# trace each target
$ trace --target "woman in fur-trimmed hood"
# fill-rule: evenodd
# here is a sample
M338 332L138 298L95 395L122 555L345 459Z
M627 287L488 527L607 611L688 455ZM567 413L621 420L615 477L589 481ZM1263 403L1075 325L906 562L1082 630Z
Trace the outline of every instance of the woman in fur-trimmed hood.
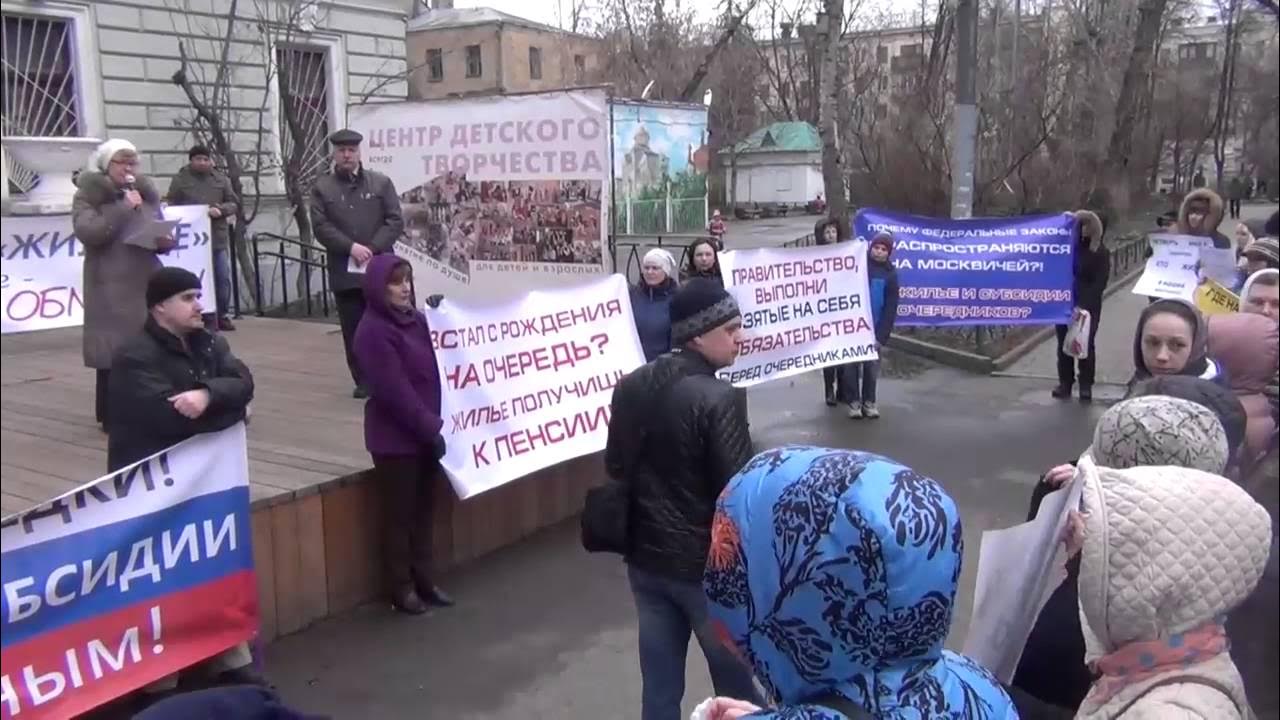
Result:
M1077 243L1073 257L1073 295L1075 307L1089 313L1091 319L1087 357L1078 361L1079 398L1085 402L1091 401L1096 371L1095 341L1100 323L1104 295L1110 273L1110 255L1104 241L1106 225L1096 213L1088 210L1079 210L1074 213L1076 221ZM1057 348L1058 385L1052 393L1054 397L1062 399L1069 398L1076 380L1077 360L1064 352L1064 344L1069 325L1056 326L1058 343Z
M1186 195L1181 203L1174 231L1179 234L1207 237L1212 238L1215 248L1235 250L1233 240L1217 230L1224 217L1224 206L1222 198L1215 192L1207 188L1197 188Z

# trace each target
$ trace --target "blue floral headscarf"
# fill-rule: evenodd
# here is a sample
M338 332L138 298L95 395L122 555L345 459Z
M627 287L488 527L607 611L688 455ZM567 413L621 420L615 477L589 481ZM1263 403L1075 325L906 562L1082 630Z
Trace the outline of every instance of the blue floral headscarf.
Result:
M950 626L963 549L961 521L955 504L937 482L882 456L860 452L809 447L784 447L755 456L730 482L718 501L704 583L712 618L723 638L743 654L779 706L761 717L795 719L843 717L831 710L805 702L835 692L879 718L898 720L954 719L999 720L1018 717L1008 696L990 673L965 657L942 649Z

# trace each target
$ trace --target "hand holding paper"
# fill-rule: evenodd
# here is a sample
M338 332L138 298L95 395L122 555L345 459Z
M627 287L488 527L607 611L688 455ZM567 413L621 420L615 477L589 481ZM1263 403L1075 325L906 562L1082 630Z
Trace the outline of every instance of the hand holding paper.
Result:
M123 242L130 245L153 251L166 251L173 248L173 232L179 223L179 220L166 220L148 217L140 217Z

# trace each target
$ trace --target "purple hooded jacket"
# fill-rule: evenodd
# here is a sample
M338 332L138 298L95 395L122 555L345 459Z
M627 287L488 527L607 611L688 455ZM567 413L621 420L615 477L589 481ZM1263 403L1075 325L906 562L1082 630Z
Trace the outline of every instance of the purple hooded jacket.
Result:
M363 289L367 307L355 334L353 350L369 396L365 406L365 446L372 456L415 456L429 451L442 428L440 375L425 316L419 311L401 311L391 306L386 300L386 286L393 269L404 260L391 254L379 254L370 261L363 280Z

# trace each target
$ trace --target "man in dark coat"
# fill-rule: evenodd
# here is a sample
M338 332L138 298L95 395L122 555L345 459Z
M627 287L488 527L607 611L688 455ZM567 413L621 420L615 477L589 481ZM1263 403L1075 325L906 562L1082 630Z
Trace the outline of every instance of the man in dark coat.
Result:
M230 257L230 233L228 221L237 211L239 200L233 190L229 179L214 168L211 152L205 145L195 145L188 151L189 164L183 167L172 180L165 199L170 205L205 205L210 218L211 244L216 298L216 315L208 325L216 326L221 331L231 331L235 329L230 319L230 307L232 292L232 283Z
M758 703L748 668L721 642L710 627L702 583L716 501L722 489L753 455L745 406L732 386L716 377L715 372L732 364L737 356L742 322L736 301L713 280L697 278L678 289L670 305L673 350L626 376L614 391L605 459L608 476L626 485L630 495L628 575L638 614L643 720L674 720L679 719L690 631L696 636L707 660L716 694Z
M1073 294L1075 308L1089 312L1091 322L1088 336L1087 357L1078 361L1079 369L1079 397L1082 402L1091 402L1096 370L1095 341L1099 326L1104 294L1110 277L1110 254L1104 243L1105 225L1096 213L1085 210L1076 211L1077 244L1073 258ZM1064 344L1069 325L1057 325L1056 329L1057 337L1057 363L1059 383L1052 393L1055 398L1063 399L1070 398L1076 379L1076 358L1064 352Z
M1241 206L1249 185L1245 179L1239 176L1235 176L1228 183L1229 218L1234 219L1239 219L1241 215Z
M359 399L367 397L352 349L355 332L365 308L360 276L372 255L392 252L404 228L398 195L391 180L383 174L364 169L360 157L361 134L345 128L334 133L328 138L333 148L333 171L317 179L311 191L310 215L315 239L328 250L327 262L331 288L335 296L348 364L355 386L353 396ZM358 268L354 273L348 268Z
M108 472L118 471L195 435L223 430L245 419L255 389L248 368L233 355L225 338L206 331L200 301L201 282L197 276L183 268L165 267L155 271L146 284L146 304L150 312L142 330L115 352L109 381ZM227 684L264 682L250 667L252 659L248 646L242 643L208 660L205 667L219 674L219 681ZM162 692L176 687L176 676L168 676L145 687L144 692Z
M225 338L206 332L203 322L199 278L183 268L167 267L156 271L147 284L146 295L149 316L142 330L115 353L109 387L108 472L114 472L195 435L223 430L244 419L255 388L248 368L233 355Z

